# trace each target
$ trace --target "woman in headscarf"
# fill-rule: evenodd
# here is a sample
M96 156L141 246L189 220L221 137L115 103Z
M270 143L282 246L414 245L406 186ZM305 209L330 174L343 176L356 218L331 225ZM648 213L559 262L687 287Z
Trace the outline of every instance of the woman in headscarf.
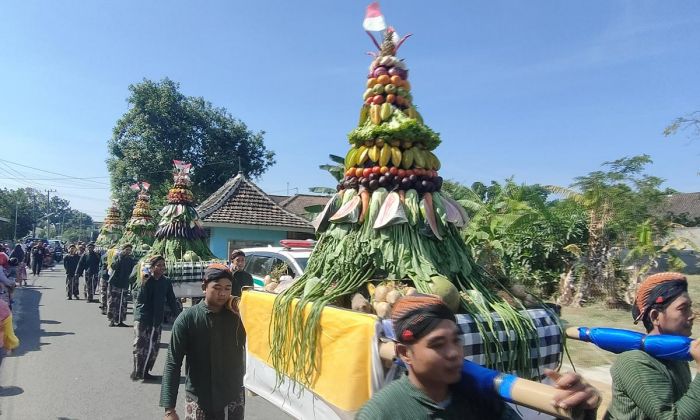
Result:
M166 267L164 257L157 255L149 259L142 274L142 279L137 295L134 310L134 331L135 335L133 355L133 370L131 374L131 380L141 379L145 381L155 379L149 372L153 367L159 350L165 303L167 303L173 313L178 313L180 309L176 301L171 282L165 275Z
M27 277L25 257L25 252L21 244L16 244L13 250L10 255L10 258L16 258L18 264L16 274L16 281L19 286L26 285L27 281Z
M691 380L690 368L687 362L674 360L659 360L640 350L631 350L618 356L611 369L613 396L604 419L700 419L700 374ZM633 323L643 322L648 335L665 334L690 337L695 316L692 308L692 301L687 291L688 287L687 279L682 273L667 272L650 275L639 287L632 310ZM700 342L696 340L691 343L690 354L700 367Z

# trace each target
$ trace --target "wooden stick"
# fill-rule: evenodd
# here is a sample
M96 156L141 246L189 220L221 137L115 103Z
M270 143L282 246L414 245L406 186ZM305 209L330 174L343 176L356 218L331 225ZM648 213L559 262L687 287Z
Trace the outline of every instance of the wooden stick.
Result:
M575 409L564 409L556 407L551 404L559 390L552 386L502 373L495 378L493 385L493 389L503 398L512 402L561 419L570 420L578 420L583 418L583 410ZM395 350L395 343L391 342L381 342L379 345L379 353L382 360L385 363L394 361L396 357ZM504 382L508 382L507 385L509 397L507 399L502 395L504 387Z

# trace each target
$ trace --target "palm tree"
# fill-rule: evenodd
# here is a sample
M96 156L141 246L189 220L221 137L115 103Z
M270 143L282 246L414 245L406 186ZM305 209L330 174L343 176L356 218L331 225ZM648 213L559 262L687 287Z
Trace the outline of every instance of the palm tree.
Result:
M588 238L586 260L586 273L580 280L577 290L572 302L573 306L580 306L590 301L598 286L600 280L611 303L618 300L615 279L609 275L608 262L610 242L606 232L607 223L612 219L613 209L608 198L601 188L593 188L583 194L567 188L550 185L545 187L550 191L573 201L585 209L588 216Z
M319 165L319 169L327 171L339 184L343 180L345 168L344 163L344 158L333 154L329 154L329 157L333 164L325 164ZM309 187L310 192L323 195L330 196L336 193L337 189L323 186ZM324 206L322 205L312 205L304 208L305 210L312 218L323 210Z

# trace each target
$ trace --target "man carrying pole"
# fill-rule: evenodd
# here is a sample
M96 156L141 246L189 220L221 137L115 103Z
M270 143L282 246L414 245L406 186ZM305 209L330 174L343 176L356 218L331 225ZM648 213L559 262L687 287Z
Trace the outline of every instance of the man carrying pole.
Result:
M407 420L421 418L462 419L490 419L511 420L520 419L518 414L494 395L475 395L456 385L460 381L464 359L464 350L455 316L439 297L428 295L414 295L401 297L395 305L391 315L396 339L396 354L407 367L408 374L385 386L368 401L357 415L357 420ZM557 408L583 408L585 418L595 418L595 413L601 398L595 389L583 381L580 376L569 373L560 376L551 370L546 372L555 383L555 387L562 389L551 403Z
M700 375L691 380L690 367L686 361L657 359L641 350L630 350L619 355L611 368L612 384L612 401L605 416L608 420L637 419L700 419ZM695 316L692 309L692 302L687 291L688 286L686 277L680 273L667 272L650 275L639 287L632 310L632 314L635 324L642 320L648 335L663 334L690 337ZM696 340L690 344L689 353L700 367L700 341Z

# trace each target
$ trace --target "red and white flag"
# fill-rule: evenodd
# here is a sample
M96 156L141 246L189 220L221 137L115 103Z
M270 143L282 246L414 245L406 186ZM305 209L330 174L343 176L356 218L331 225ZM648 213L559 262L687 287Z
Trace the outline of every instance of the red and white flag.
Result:
M130 185L130 189L134 191L139 191L140 189L138 181L137 183Z
M365 17L363 23L363 28L367 31L381 31L386 29L386 24L380 10L379 3L377 2L373 2L367 7Z
M185 173L189 173L189 171L192 165L183 161L177 160L173 160L173 162L176 168L180 171Z
M150 183L144 181L140 183L144 191L148 191L150 187Z

